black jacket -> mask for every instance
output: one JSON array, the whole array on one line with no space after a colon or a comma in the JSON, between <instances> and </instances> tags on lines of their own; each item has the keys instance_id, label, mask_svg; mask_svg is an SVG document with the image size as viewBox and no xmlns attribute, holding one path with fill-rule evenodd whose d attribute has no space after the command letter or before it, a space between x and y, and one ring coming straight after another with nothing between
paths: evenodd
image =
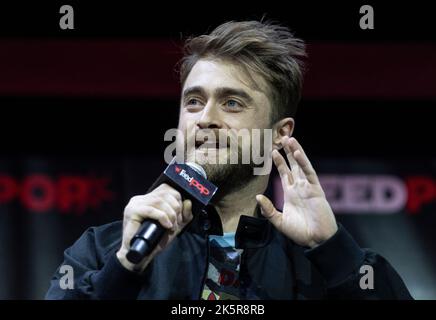
<instances>
[{"instance_id":1,"label":"black jacket","mask_svg":"<svg viewBox=\"0 0 436 320\"><path fill-rule=\"evenodd\" d=\"M368 250L361 249L341 224L336 234L330 239L313 249L304 248L293 243L275 229L268 220L261 218L241 216L236 233L236 247L244 249L241 259L240 274L240 299L408 299L412 298L399 275L384 258ZM63 275L57 270L52 279L45 299L199 299L206 279L209 255L208 234L222 235L222 228L219 216L211 206L206 212L195 217L191 223L167 248L154 258L141 276L124 269L116 257L116 251L121 247L122 221L88 229L74 245L65 251L63 264L72 265L74 272L74 289L61 289L59 280ZM361 265L370 265L373 269L374 289L362 289L360 284L363 274L359 272Z\"/></svg>"}]
</instances>

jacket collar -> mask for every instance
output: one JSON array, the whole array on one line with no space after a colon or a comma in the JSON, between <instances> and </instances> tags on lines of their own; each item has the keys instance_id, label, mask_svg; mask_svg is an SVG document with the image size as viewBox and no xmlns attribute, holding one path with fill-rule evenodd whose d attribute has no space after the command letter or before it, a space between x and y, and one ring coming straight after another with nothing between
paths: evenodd
<instances>
[{"instance_id":1,"label":"jacket collar","mask_svg":"<svg viewBox=\"0 0 436 320\"><path fill-rule=\"evenodd\" d=\"M240 218L235 235L235 240L236 248L246 249L249 248L258 248L266 246L270 242L272 235L272 229L273 227L269 221L260 215L260 209L256 205L256 213L254 217L242 215ZM212 205L208 205L207 207L195 214L193 220L188 228L189 232L200 234L204 236L211 235L223 235L223 230L221 220L216 210Z\"/></svg>"}]
</instances>

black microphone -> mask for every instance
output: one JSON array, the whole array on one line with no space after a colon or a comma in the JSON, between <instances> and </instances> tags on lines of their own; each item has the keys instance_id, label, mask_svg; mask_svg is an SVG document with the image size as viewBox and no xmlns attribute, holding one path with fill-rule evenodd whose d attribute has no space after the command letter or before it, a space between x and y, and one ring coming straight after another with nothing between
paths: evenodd
<instances>
[{"instance_id":1,"label":"black microphone","mask_svg":"<svg viewBox=\"0 0 436 320\"><path fill-rule=\"evenodd\" d=\"M192 200L192 208L193 214L207 206L217 190L216 186L207 180L207 175L203 168L199 165L195 163L175 163L175 157L165 170L150 188L148 192L152 191L160 185L166 183L175 189L180 192L183 200L188 199ZM136 264L143 260L143 258L150 254L157 245L167 231L158 221L150 219L146 219L130 242L130 248L126 256L129 262Z\"/></svg>"}]
</instances>

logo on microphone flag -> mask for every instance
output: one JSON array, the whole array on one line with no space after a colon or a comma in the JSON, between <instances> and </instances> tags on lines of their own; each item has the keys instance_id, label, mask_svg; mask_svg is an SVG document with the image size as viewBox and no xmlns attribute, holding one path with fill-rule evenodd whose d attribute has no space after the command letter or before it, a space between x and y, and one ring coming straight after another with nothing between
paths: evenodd
<instances>
[{"instance_id":1,"label":"logo on microphone flag","mask_svg":"<svg viewBox=\"0 0 436 320\"><path fill-rule=\"evenodd\" d=\"M217 187L206 179L200 174L198 173L188 165L176 163L171 163L164 172L165 175L204 205L208 205L216 191Z\"/></svg>"}]
</instances>

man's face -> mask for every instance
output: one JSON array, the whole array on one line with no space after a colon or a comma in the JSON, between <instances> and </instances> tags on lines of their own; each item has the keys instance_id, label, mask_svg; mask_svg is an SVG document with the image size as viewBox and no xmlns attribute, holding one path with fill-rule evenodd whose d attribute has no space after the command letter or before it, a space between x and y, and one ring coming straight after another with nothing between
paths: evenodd
<instances>
[{"instance_id":1,"label":"man's face","mask_svg":"<svg viewBox=\"0 0 436 320\"><path fill-rule=\"evenodd\" d=\"M230 181L236 179L240 182L244 182L252 176L252 165L234 164L230 164L230 156L233 151L227 143L219 145L218 141L219 137L218 130L222 129L238 131L242 129L247 129L251 133L253 129L259 129L272 128L270 119L271 107L270 101L267 95L267 85L263 78L253 72L249 75L241 67L229 62L218 60L199 60L193 67L184 84L182 91L179 121L179 129L196 141L194 148L187 148L185 156L187 162L199 162L198 159L217 159L214 163L201 163L208 174L209 179L217 183ZM208 141L205 145L201 133L208 135L211 131L215 133L216 141ZM251 150L251 141L240 141L238 153L247 146ZM197 137L192 137L194 132Z\"/></svg>"}]
</instances>

